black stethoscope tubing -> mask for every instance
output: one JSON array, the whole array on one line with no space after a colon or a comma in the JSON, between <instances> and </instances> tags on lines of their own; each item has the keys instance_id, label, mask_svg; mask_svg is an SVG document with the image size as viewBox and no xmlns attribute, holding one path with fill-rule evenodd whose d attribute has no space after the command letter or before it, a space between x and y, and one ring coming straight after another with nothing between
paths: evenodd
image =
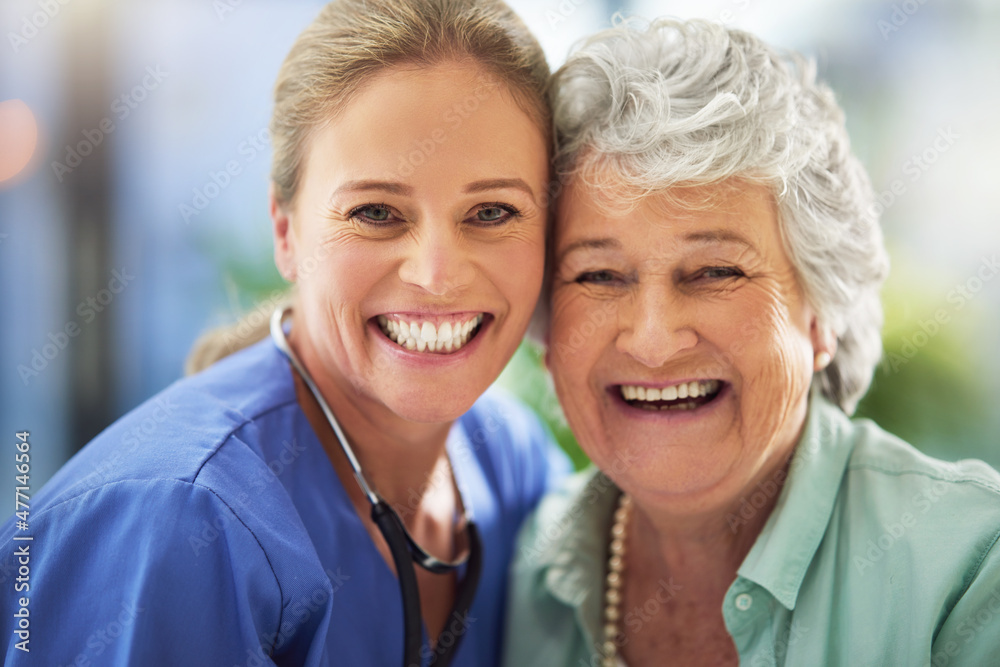
<instances>
[{"instance_id":1,"label":"black stethoscope tubing","mask_svg":"<svg viewBox=\"0 0 1000 667\"><path fill-rule=\"evenodd\" d=\"M371 505L371 517L388 544L397 573L402 597L404 628L404 667L420 667L422 663L423 636L421 619L420 596L413 562L435 574L448 573L467 563L466 574L459 584L455 604L448 618L463 619L467 616L476 594L482 566L482 542L474 522L466 516L466 527L468 546L466 557L454 562L441 561L428 553L411 537L397 513L368 484L357 459L331 408L320 393L313 380L289 345L283 327L283 321L291 309L286 306L275 309L270 322L270 333L275 344L299 374L320 406L352 468L355 478ZM454 636L454 641L447 646L440 645L432 651L431 665L435 667L448 667L467 628L463 628L463 632Z\"/></svg>"}]
</instances>

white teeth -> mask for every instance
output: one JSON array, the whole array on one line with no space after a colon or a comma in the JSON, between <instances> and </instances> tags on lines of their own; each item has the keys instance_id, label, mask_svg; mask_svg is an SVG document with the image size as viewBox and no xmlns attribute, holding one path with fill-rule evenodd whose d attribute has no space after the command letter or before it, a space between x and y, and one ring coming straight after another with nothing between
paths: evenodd
<instances>
[{"instance_id":1,"label":"white teeth","mask_svg":"<svg viewBox=\"0 0 1000 667\"><path fill-rule=\"evenodd\" d=\"M624 399L628 401L644 401L647 405L647 409L664 409L695 408L699 403L691 401L670 406L653 406L653 402L672 401L709 396L717 392L720 386L720 380L707 380L705 381L695 381L659 388L651 388L635 385L621 385L620 390Z\"/></svg>"},{"instance_id":2,"label":"white teeth","mask_svg":"<svg viewBox=\"0 0 1000 667\"><path fill-rule=\"evenodd\" d=\"M484 319L484 315L480 314L464 321L455 320L442 322L438 327L428 321L418 322L392 319L393 315L380 315L376 318L383 333L390 339L406 349L422 352L439 352L450 353L458 351L477 333L477 329Z\"/></svg>"}]
</instances>

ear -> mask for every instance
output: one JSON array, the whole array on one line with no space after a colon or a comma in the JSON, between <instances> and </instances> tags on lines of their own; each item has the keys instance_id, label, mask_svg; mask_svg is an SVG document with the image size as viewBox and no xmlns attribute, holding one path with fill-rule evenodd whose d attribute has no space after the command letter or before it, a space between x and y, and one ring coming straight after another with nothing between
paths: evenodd
<instances>
[{"instance_id":1,"label":"ear","mask_svg":"<svg viewBox=\"0 0 1000 667\"><path fill-rule=\"evenodd\" d=\"M290 219L289 206L277 199L275 186L273 182L269 185L269 209L272 225L274 244L274 256L276 267L284 279L290 282L295 282L297 277L296 265L296 240L293 226Z\"/></svg>"},{"instance_id":2,"label":"ear","mask_svg":"<svg viewBox=\"0 0 1000 667\"><path fill-rule=\"evenodd\" d=\"M836 353L837 349L837 342L836 337L831 330L820 323L817 315L812 315L810 323L810 336L813 350L814 368L814 372L819 372L825 369L829 365Z\"/></svg>"}]
</instances>

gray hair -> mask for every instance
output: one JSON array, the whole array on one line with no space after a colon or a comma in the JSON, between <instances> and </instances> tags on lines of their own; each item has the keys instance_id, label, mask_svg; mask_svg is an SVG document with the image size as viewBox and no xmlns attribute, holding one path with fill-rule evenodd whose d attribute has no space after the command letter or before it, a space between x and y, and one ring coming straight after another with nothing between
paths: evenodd
<instances>
[{"instance_id":1,"label":"gray hair","mask_svg":"<svg viewBox=\"0 0 1000 667\"><path fill-rule=\"evenodd\" d=\"M881 354L882 310L878 292L889 268L878 219L874 192L862 164L852 155L841 109L829 87L816 81L815 64L794 53L780 53L750 34L705 21L659 19L642 25L635 19L621 20L579 44L553 79L553 108L557 136L556 171L563 183L576 177L596 188L615 187L613 199L635 202L650 194L667 194L667 188L716 184L735 179L767 185L776 200L782 238L799 280L825 334L837 339L837 351L831 364L814 378L824 395L850 415L868 388ZM620 180L613 184L596 178L599 168L610 166Z\"/></svg>"}]
</instances>

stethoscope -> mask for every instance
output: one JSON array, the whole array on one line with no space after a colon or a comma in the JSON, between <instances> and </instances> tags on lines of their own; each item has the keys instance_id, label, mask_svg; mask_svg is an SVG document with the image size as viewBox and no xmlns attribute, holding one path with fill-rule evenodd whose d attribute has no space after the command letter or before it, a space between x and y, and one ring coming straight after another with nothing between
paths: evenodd
<instances>
[{"instance_id":1,"label":"stethoscope","mask_svg":"<svg viewBox=\"0 0 1000 667\"><path fill-rule=\"evenodd\" d=\"M466 574L459 584L455 604L449 618L462 618L468 614L475 596L482 565L482 545L475 523L466 516L466 529L469 548L464 556L455 562L442 561L426 552L411 536L399 516L366 481L357 458L330 407L318 389L313 379L289 345L283 327L284 320L291 310L289 306L279 306L273 313L270 323L270 334L276 346L286 357L305 383L320 406L353 470L355 478L371 505L371 516L389 546L397 572L402 596L404 621L404 667L420 667L422 663L420 654L423 647L420 600L414 563L435 574L451 573L462 565L468 563ZM446 646L442 643L430 653L435 656L430 663L436 667L448 667L463 635L457 633L453 642Z\"/></svg>"}]
</instances>

